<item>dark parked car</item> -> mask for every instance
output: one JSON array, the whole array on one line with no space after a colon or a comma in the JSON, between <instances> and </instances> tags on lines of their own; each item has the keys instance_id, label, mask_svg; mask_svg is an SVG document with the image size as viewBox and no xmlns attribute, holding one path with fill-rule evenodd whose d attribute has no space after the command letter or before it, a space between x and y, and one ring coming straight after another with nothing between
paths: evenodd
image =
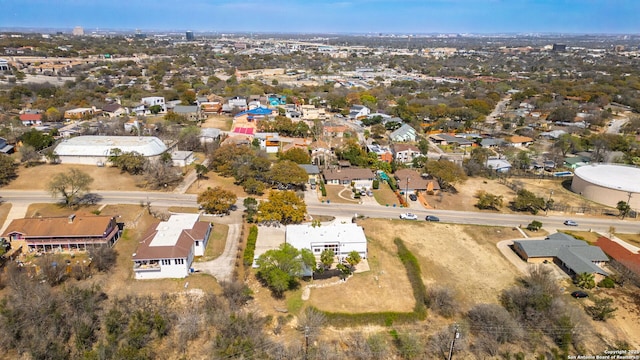
<instances>
[{"instance_id":1,"label":"dark parked car","mask_svg":"<svg viewBox=\"0 0 640 360\"><path fill-rule=\"evenodd\" d=\"M575 291L571 293L571 296L575 298L585 298L589 296L586 292L580 291Z\"/></svg>"},{"instance_id":2,"label":"dark parked car","mask_svg":"<svg viewBox=\"0 0 640 360\"><path fill-rule=\"evenodd\" d=\"M425 219L427 221L435 222L439 222L441 220L437 217L432 215L427 215Z\"/></svg>"},{"instance_id":3,"label":"dark parked car","mask_svg":"<svg viewBox=\"0 0 640 360\"><path fill-rule=\"evenodd\" d=\"M409 194L409 196L410 200L415 201L417 201L417 196L414 194Z\"/></svg>"}]
</instances>

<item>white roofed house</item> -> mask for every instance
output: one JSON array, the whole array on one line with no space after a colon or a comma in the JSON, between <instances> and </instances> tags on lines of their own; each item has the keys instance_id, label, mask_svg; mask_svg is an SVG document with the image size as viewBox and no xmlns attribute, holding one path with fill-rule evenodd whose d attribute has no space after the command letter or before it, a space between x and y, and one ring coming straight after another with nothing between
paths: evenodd
<instances>
[{"instance_id":1,"label":"white roofed house","mask_svg":"<svg viewBox=\"0 0 640 360\"><path fill-rule=\"evenodd\" d=\"M107 163L113 149L119 149L122 153L131 152L136 152L146 157L151 160L156 160L165 152L169 150L166 144L156 137L146 136L78 136L63 140L57 145L53 152L58 155L61 163L93 165Z\"/></svg>"},{"instance_id":2,"label":"white roofed house","mask_svg":"<svg viewBox=\"0 0 640 360\"><path fill-rule=\"evenodd\" d=\"M368 116L370 113L370 109L367 107L363 105L353 105L350 109L349 118L352 119L357 119L359 118Z\"/></svg>"},{"instance_id":3,"label":"white roofed house","mask_svg":"<svg viewBox=\"0 0 640 360\"><path fill-rule=\"evenodd\" d=\"M416 141L417 135L416 130L407 124L403 124L401 127L391 133L389 136L390 139L395 142L412 142Z\"/></svg>"},{"instance_id":4,"label":"white roofed house","mask_svg":"<svg viewBox=\"0 0 640 360\"><path fill-rule=\"evenodd\" d=\"M290 225L286 226L286 243L290 244L297 249L309 249L318 258L324 249L328 249L333 250L335 254L340 261L344 260L352 251L357 251L362 259L368 258L367 241L363 228L353 223L340 223L334 222L328 225L314 226L310 224Z\"/></svg>"},{"instance_id":5,"label":"white roofed house","mask_svg":"<svg viewBox=\"0 0 640 360\"><path fill-rule=\"evenodd\" d=\"M166 221L158 223L151 227L140 242L136 251L133 255L133 271L136 279L183 278L189 275L194 256L203 256L213 225L208 222L199 221L199 214L174 214Z\"/></svg>"}]
</instances>

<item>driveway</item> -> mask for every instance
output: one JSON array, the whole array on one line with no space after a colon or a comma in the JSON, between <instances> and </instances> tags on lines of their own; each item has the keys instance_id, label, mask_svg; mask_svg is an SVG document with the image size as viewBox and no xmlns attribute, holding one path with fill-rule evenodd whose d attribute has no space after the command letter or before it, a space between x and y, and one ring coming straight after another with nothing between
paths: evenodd
<instances>
[{"instance_id":1,"label":"driveway","mask_svg":"<svg viewBox=\"0 0 640 360\"><path fill-rule=\"evenodd\" d=\"M242 211L236 210L229 216L219 218L213 217L203 216L204 220L216 223L224 223L228 225L228 233L224 251L219 257L213 260L204 262L194 262L192 266L195 270L209 274L213 276L220 282L233 280L233 269L234 269L242 225Z\"/></svg>"}]
</instances>

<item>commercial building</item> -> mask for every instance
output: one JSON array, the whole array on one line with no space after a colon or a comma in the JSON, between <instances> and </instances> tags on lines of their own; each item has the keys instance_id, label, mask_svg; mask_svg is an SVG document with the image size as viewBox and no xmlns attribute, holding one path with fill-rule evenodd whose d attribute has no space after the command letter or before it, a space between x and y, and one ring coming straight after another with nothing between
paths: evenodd
<instances>
[{"instance_id":1,"label":"commercial building","mask_svg":"<svg viewBox=\"0 0 640 360\"><path fill-rule=\"evenodd\" d=\"M106 164L114 149L119 149L122 153L131 152L135 152L144 156L150 160L156 160L165 152L169 150L165 143L156 137L145 136L141 137L137 136L78 136L64 140L58 144L54 151L55 154L59 156L59 161L62 163L92 165L102 165Z\"/></svg>"},{"instance_id":2,"label":"commercial building","mask_svg":"<svg viewBox=\"0 0 640 360\"><path fill-rule=\"evenodd\" d=\"M590 200L612 207L616 207L617 203L621 201L629 202L630 208L636 210L640 209L640 168L634 166L630 166L615 164L607 164L599 163L576 167L571 186L572 191L581 195Z\"/></svg>"}]
</instances>

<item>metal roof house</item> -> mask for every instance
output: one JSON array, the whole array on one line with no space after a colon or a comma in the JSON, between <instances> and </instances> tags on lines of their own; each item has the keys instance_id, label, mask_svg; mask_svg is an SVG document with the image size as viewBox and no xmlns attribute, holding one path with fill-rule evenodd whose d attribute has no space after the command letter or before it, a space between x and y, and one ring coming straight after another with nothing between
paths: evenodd
<instances>
[{"instance_id":1,"label":"metal roof house","mask_svg":"<svg viewBox=\"0 0 640 360\"><path fill-rule=\"evenodd\" d=\"M557 264L565 271L572 276L582 273L588 273L596 275L596 281L608 275L607 271L599 267L609 261L608 257L599 247L590 245L567 234L563 233L556 233L548 236L545 240L524 240L514 241L513 249L521 258L530 263L553 262Z\"/></svg>"},{"instance_id":2,"label":"metal roof house","mask_svg":"<svg viewBox=\"0 0 640 360\"><path fill-rule=\"evenodd\" d=\"M145 136L140 137L136 136L94 136L88 135L74 137L64 140L58 144L54 151L59 157L61 163L80 164L91 165L107 163L109 157L112 153L112 149L119 149L122 153L131 152L136 152L152 160L159 158L168 148L164 142L157 137Z\"/></svg>"},{"instance_id":3,"label":"metal roof house","mask_svg":"<svg viewBox=\"0 0 640 360\"><path fill-rule=\"evenodd\" d=\"M403 124L401 127L391 133L389 136L392 141L399 142L405 142L409 141L412 142L416 140L417 136L416 130L407 124Z\"/></svg>"}]
</instances>

